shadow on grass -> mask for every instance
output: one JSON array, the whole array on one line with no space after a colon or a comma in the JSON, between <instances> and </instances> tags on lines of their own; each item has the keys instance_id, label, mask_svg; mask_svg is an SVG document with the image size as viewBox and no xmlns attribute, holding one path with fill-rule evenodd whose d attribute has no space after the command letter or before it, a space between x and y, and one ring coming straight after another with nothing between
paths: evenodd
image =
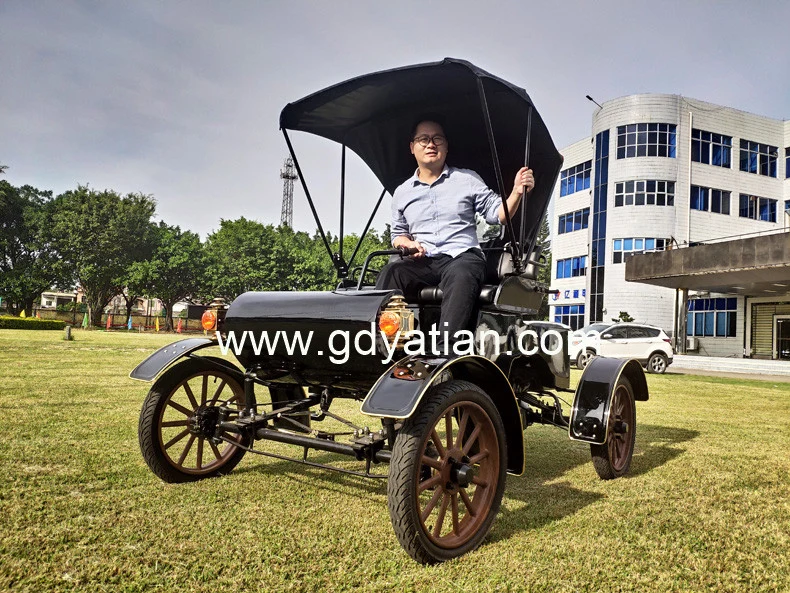
<instances>
[{"instance_id":1,"label":"shadow on grass","mask_svg":"<svg viewBox=\"0 0 790 593\"><path fill-rule=\"evenodd\" d=\"M590 448L586 444L570 441L565 432L545 427L527 429L525 436L527 460L524 474L520 477L509 476L502 510L496 526L491 535L491 541L505 539L526 529L534 529L573 514L605 496L599 492L585 491L557 480L577 466L588 465L591 479L597 479L590 455ZM661 466L684 452L685 448L678 446L695 438L700 434L696 431L656 425L638 425L636 447L630 471L624 479L634 478Z\"/></svg>"},{"instance_id":2,"label":"shadow on grass","mask_svg":"<svg viewBox=\"0 0 790 593\"><path fill-rule=\"evenodd\" d=\"M491 535L492 541L505 539L526 529L535 529L575 513L605 496L598 492L582 490L557 480L577 466L588 465L591 479L597 479L591 460L589 446L569 440L565 431L547 427L531 427L525 431L526 465L523 476L509 476L503 504L497 524ZM386 480L374 480L302 465L289 461L267 458L266 462L247 466L233 472L241 474L249 472L271 476L284 477L308 487L317 487L361 499L373 496L386 496ZM659 467L680 455L686 450L680 445L697 437L698 431L655 425L638 425L635 453L627 479L637 477ZM345 469L364 470L363 462L354 463L350 458L330 453L312 452L308 460L318 463L340 465ZM387 473L386 464L377 464L371 470L380 473ZM297 456L301 450L294 448L294 452Z\"/></svg>"}]
</instances>

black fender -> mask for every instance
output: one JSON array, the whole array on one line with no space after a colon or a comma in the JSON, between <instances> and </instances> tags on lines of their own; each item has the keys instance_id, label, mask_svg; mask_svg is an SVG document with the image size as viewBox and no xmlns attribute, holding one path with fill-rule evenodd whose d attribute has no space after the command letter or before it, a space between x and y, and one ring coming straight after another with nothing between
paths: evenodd
<instances>
[{"instance_id":1,"label":"black fender","mask_svg":"<svg viewBox=\"0 0 790 593\"><path fill-rule=\"evenodd\" d=\"M161 348L152 354L137 366L130 374L130 378L150 382L163 370L171 365L179 359L189 355L197 350L211 346L217 345L217 340L201 337L184 339Z\"/></svg>"},{"instance_id":2,"label":"black fender","mask_svg":"<svg viewBox=\"0 0 790 593\"><path fill-rule=\"evenodd\" d=\"M577 387L569 423L569 436L571 440L587 442L593 444L603 444L607 441L609 428L609 412L615 388L622 375L628 379L634 391L634 399L638 401L647 401L649 396L646 378L641 364L635 359L596 357L590 360L584 371Z\"/></svg>"},{"instance_id":3,"label":"black fender","mask_svg":"<svg viewBox=\"0 0 790 593\"><path fill-rule=\"evenodd\" d=\"M505 428L508 473L522 475L525 465L523 434L520 411L517 400L508 379L496 364L483 356L471 355L452 358L419 356L413 355L402 359L391 366L370 389L361 406L361 412L369 416L398 419L404 419L411 416L428 390L445 371L450 371L454 379L466 380L479 386L491 399L499 411Z\"/></svg>"}]
</instances>

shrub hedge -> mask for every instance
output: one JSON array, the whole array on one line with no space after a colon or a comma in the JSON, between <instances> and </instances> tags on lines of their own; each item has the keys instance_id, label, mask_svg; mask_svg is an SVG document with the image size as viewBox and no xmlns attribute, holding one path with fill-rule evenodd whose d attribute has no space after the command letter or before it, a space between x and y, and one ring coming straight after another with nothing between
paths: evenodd
<instances>
[{"instance_id":1,"label":"shrub hedge","mask_svg":"<svg viewBox=\"0 0 790 593\"><path fill-rule=\"evenodd\" d=\"M6 316L0 316L0 329L25 329L48 330L60 330L64 328L66 324L64 321L56 320L46 320L33 317L25 318Z\"/></svg>"}]
</instances>

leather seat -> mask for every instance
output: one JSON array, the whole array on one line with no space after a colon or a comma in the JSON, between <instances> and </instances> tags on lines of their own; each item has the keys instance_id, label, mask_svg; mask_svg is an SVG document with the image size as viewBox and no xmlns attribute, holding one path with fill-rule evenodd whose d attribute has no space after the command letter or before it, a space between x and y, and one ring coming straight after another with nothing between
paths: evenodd
<instances>
[{"instance_id":1,"label":"leather seat","mask_svg":"<svg viewBox=\"0 0 790 593\"><path fill-rule=\"evenodd\" d=\"M488 305L493 303L501 281L513 271L511 254L498 250L486 252L487 264L487 281L492 283L483 285L478 300L479 305ZM420 290L417 300L418 304L440 304L443 297L442 290L438 287L427 287ZM538 245L529 257L525 257L525 270L522 276L531 279L536 279L539 264L539 260L542 248Z\"/></svg>"}]
</instances>

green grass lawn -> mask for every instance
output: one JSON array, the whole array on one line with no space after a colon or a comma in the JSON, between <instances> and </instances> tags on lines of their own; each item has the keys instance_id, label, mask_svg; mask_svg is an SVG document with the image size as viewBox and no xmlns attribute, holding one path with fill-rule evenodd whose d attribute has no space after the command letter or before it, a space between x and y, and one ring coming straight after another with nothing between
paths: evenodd
<instances>
[{"instance_id":1,"label":"green grass lawn","mask_svg":"<svg viewBox=\"0 0 790 593\"><path fill-rule=\"evenodd\" d=\"M502 509L486 542L475 552L446 564L427 568L414 563L395 541L386 506L386 484L248 454L230 476L184 485L162 484L146 467L137 444L138 413L150 385L128 379L128 372L149 353L177 336L76 331L74 342L61 341L62 332L0 330L0 591L402 591L790 591L790 384L681 375L649 376L650 402L638 402L636 451L629 477L607 482L597 479L586 446L569 441L565 432L545 426L526 430L527 469L522 477L509 476ZM356 415L357 403L339 400L332 411ZM314 459L330 459L316 451Z\"/></svg>"}]
</instances>

